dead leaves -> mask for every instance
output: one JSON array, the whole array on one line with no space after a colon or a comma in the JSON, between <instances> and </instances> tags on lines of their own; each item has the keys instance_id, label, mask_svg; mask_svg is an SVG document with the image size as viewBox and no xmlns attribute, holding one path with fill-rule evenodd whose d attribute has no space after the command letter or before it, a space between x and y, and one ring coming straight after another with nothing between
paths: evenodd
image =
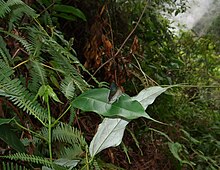
<instances>
[{"instance_id":1,"label":"dead leaves","mask_svg":"<svg viewBox=\"0 0 220 170\"><path fill-rule=\"evenodd\" d=\"M86 60L84 64L85 67L92 72L101 69L99 72L102 80L109 82L113 81L120 85L125 82L129 80L132 75L131 70L132 55L138 52L140 48L139 47L138 38L136 35L134 38L128 54L124 55L121 51L116 53L114 47L112 37L112 32L110 24L108 21L107 15L105 15L106 11L106 6L101 8L101 12L96 16L94 21L90 28L90 36L84 48L84 56Z\"/></svg>"}]
</instances>

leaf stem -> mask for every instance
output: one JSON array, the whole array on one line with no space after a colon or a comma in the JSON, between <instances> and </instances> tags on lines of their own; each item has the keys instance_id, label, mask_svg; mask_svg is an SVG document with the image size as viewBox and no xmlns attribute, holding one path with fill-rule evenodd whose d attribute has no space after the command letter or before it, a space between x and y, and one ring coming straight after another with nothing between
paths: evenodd
<instances>
[{"instance_id":1,"label":"leaf stem","mask_svg":"<svg viewBox=\"0 0 220 170\"><path fill-rule=\"evenodd\" d=\"M24 64L30 60L26 60L22 62L13 67L13 69L14 69Z\"/></svg>"},{"instance_id":2,"label":"leaf stem","mask_svg":"<svg viewBox=\"0 0 220 170\"><path fill-rule=\"evenodd\" d=\"M48 112L48 142L49 148L50 162L52 162L52 145L51 147L52 143L52 132L51 119L50 106L48 96L46 100Z\"/></svg>"},{"instance_id":3,"label":"leaf stem","mask_svg":"<svg viewBox=\"0 0 220 170\"><path fill-rule=\"evenodd\" d=\"M69 109L70 109L71 105L69 105L69 106L59 118L55 120L53 124L52 123L51 127L55 126L62 117L66 114Z\"/></svg>"},{"instance_id":4,"label":"leaf stem","mask_svg":"<svg viewBox=\"0 0 220 170\"><path fill-rule=\"evenodd\" d=\"M14 119L13 119L16 125L22 129L26 130L27 131L32 133L33 134L46 141L49 141L47 139L35 132L21 125Z\"/></svg>"}]
</instances>

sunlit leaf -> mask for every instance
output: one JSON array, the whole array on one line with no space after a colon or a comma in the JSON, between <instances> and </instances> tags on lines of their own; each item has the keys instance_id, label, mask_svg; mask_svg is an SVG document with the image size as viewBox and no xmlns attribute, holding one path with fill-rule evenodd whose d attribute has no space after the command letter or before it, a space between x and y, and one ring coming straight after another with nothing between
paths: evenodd
<instances>
[{"instance_id":1,"label":"sunlit leaf","mask_svg":"<svg viewBox=\"0 0 220 170\"><path fill-rule=\"evenodd\" d=\"M141 104L144 108L145 109L151 104L152 104L157 97L168 89L169 88L163 88L159 86L155 86L153 87L149 87L151 88L144 89L137 95L133 97L132 98L132 99L137 101L141 103Z\"/></svg>"},{"instance_id":2,"label":"sunlit leaf","mask_svg":"<svg viewBox=\"0 0 220 170\"><path fill-rule=\"evenodd\" d=\"M101 151L107 148L112 147L118 146L121 143L124 132L126 126L129 122L125 120L118 118L113 119L107 118L106 117L100 125L99 125L97 133L96 133L91 142L89 148L90 155L93 157L94 156Z\"/></svg>"}]
</instances>

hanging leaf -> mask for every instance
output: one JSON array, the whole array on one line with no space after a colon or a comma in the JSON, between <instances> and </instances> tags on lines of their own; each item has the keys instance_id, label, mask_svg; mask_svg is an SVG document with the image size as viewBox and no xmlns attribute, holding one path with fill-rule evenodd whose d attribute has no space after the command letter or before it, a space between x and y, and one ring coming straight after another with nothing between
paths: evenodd
<instances>
[{"instance_id":1,"label":"hanging leaf","mask_svg":"<svg viewBox=\"0 0 220 170\"><path fill-rule=\"evenodd\" d=\"M56 4L55 6L54 4L54 10L58 12L66 13L67 14L71 14L85 21L86 21L86 18L83 12L77 8L73 7L74 6L64 5L60 5Z\"/></svg>"},{"instance_id":2,"label":"hanging leaf","mask_svg":"<svg viewBox=\"0 0 220 170\"><path fill-rule=\"evenodd\" d=\"M109 117L115 117L119 116L130 120L135 119L140 117L144 117L153 120L145 111L141 104L137 101L132 100L132 98L125 94L122 95L117 101L112 104L109 103L107 99L108 99L109 90L105 88L100 88L98 89L93 89L85 92L76 98L73 102L73 106L80 109L84 111L90 111L95 112L101 115Z\"/></svg>"},{"instance_id":3,"label":"hanging leaf","mask_svg":"<svg viewBox=\"0 0 220 170\"><path fill-rule=\"evenodd\" d=\"M99 125L97 133L96 133L91 142L89 148L90 155L93 157L98 153L103 150L110 147L115 147L119 145L121 143L124 132L126 126L129 122L125 120L118 118L113 119L111 118L105 118L101 124Z\"/></svg>"},{"instance_id":4,"label":"hanging leaf","mask_svg":"<svg viewBox=\"0 0 220 170\"><path fill-rule=\"evenodd\" d=\"M163 88L159 86L155 86L153 87L149 87L151 88L144 89L136 96L132 97L132 100L135 100L141 103L141 105L144 107L145 111L147 107L154 102L154 101L157 97L168 89L169 88Z\"/></svg>"}]
</instances>

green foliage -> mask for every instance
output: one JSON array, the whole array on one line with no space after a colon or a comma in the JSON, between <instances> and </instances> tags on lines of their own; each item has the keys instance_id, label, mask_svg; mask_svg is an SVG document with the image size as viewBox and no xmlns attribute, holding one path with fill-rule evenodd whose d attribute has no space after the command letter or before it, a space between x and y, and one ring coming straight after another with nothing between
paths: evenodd
<instances>
[{"instance_id":1,"label":"green foliage","mask_svg":"<svg viewBox=\"0 0 220 170\"><path fill-rule=\"evenodd\" d=\"M81 133L76 129L66 124L60 123L53 131L53 140L56 141L64 142L65 143L70 144L70 146L77 145L81 147L83 148L81 149L86 149L84 148L88 145L87 144Z\"/></svg>"},{"instance_id":2,"label":"green foliage","mask_svg":"<svg viewBox=\"0 0 220 170\"><path fill-rule=\"evenodd\" d=\"M75 21L79 19L85 21L87 20L86 17L82 11L78 8L74 7L70 5L64 5L61 0L52 2L48 0L39 0L31 6L39 13L40 13L39 19L43 24L48 25L52 27L54 25L59 26L58 18L59 19L63 19L69 21Z\"/></svg>"},{"instance_id":3,"label":"green foliage","mask_svg":"<svg viewBox=\"0 0 220 170\"><path fill-rule=\"evenodd\" d=\"M20 165L16 163L11 162L9 163L10 162L5 163L7 162L2 162L1 166L2 164L2 170L28 170L28 168L23 165Z\"/></svg>"},{"instance_id":4,"label":"green foliage","mask_svg":"<svg viewBox=\"0 0 220 170\"><path fill-rule=\"evenodd\" d=\"M9 77L13 76L13 70L8 66L1 60L0 61L0 82L1 93L0 95L8 98L16 105L21 109L26 112L38 119L38 120L44 124L47 120L45 109L41 107L37 101L33 101L34 97L34 96L25 89L22 85L19 79L12 79Z\"/></svg>"},{"instance_id":5,"label":"green foliage","mask_svg":"<svg viewBox=\"0 0 220 170\"><path fill-rule=\"evenodd\" d=\"M13 154L8 156L5 156L3 157L11 160L20 160L34 163L39 164L40 164L50 167L52 166L51 162L46 159L42 157L31 155L30 155L23 153L15 153L17 154Z\"/></svg>"},{"instance_id":6,"label":"green foliage","mask_svg":"<svg viewBox=\"0 0 220 170\"><path fill-rule=\"evenodd\" d=\"M14 133L13 128L9 125L0 125L0 139L2 140L15 150L18 152L25 152L25 148L21 141L20 140L16 135L16 133Z\"/></svg>"},{"instance_id":7,"label":"green foliage","mask_svg":"<svg viewBox=\"0 0 220 170\"><path fill-rule=\"evenodd\" d=\"M118 117L116 116L122 117L126 119L135 119L142 116L143 117L149 118L149 116L145 113L144 109L141 105L141 104L136 101L133 101L128 95L124 94L118 99L118 101L111 104L107 101L109 90L104 88L100 89L94 89L87 91L86 92L82 94L73 101L73 106L82 110L87 111L92 111L104 116L113 117ZM87 104L82 104L85 103Z\"/></svg>"},{"instance_id":8,"label":"green foliage","mask_svg":"<svg viewBox=\"0 0 220 170\"><path fill-rule=\"evenodd\" d=\"M163 121L171 122L172 126L165 126L157 125L162 131L151 128L147 129L158 133L168 141L168 145L163 141L172 156L176 159L173 163L179 169L189 166L195 169L219 169L219 156L220 152L219 133L219 88L209 88L218 85L219 79L219 56L216 52L217 47L210 37L198 37L191 32L183 33L176 37L170 30L169 21L161 15L161 11L178 14L186 9L185 1L174 2L170 0L156 1L126 1L122 0L110 2L101 8L100 16L96 16L102 24L107 24L110 30L103 27L99 36L105 35L107 38L111 33L111 39L112 51L116 50L121 44L131 30L138 37L138 50L132 51L135 43L130 40L118 51L118 55L113 58L116 62L122 60L129 64L122 66L127 74L132 76L125 80L124 86L127 93L133 95L140 91L139 95L132 97L124 93L115 101L111 103L108 100L109 90L105 88L92 89L85 78L89 75L93 80L93 85L103 87L84 67L79 60L73 47L80 40L66 40L63 35L69 35L55 29L54 25L60 27L63 19L70 21L83 20L88 19L88 24L92 23L92 17L88 15L90 11L77 8L59 1L39 0L31 5L41 14L37 15L34 10L20 0L10 0L6 1L0 0L0 15L1 21L0 52L0 113L6 112L0 120L0 138L4 148L11 147L9 152L5 149L1 159L7 162L11 160L17 163L3 163L3 169L26 169L26 166L17 166L18 160L28 162L33 168L38 167L45 169L117 169L116 167L99 161L99 153L105 149L117 146L121 143L127 124L133 119L143 117L161 123L151 117L156 117ZM79 109L85 112L95 112L105 117L99 126L89 146L82 130L72 127L72 122L78 121L78 128L82 124L86 128L79 114ZM142 152L143 138L153 138L153 136L141 137L141 129L136 133L130 132L135 144L135 150L130 146L123 146L125 153L129 159L129 163L133 163L132 152L138 149ZM182 84L181 87L188 87L183 89L176 87L155 101L157 97L168 89L156 86L139 91L144 88L157 84ZM146 4L146 9L141 20L136 29L132 30ZM80 39L88 39L88 35L79 34ZM100 2L91 2L87 4L97 4ZM102 52L102 59L104 64L104 52ZM101 13L109 17L102 18ZM141 125L142 118L137 120ZM144 120L144 130L147 124ZM98 79L103 80L102 74ZM76 29L81 29L79 24ZM153 106L147 107L155 102ZM83 10L87 13L84 16ZM160 141L159 137L155 141Z\"/></svg>"},{"instance_id":9,"label":"green foliage","mask_svg":"<svg viewBox=\"0 0 220 170\"><path fill-rule=\"evenodd\" d=\"M1 29L1 33L0 80L0 96L6 98L14 104L16 108L23 114L27 113L38 120L42 127L42 131L39 133L32 131L35 127L27 128L23 125L21 117L19 121L15 120L15 124L10 124L15 127L16 125L34 135L35 141L27 140L25 146L30 147L31 143L39 147L43 147L47 146L44 151L40 154L42 157L27 154L21 152L26 152L24 146L17 137L17 134L13 132L7 127L6 131L4 130L1 137L5 143L14 149L19 152L8 156L3 156L5 159L25 161L43 165L50 167L55 166L52 162L53 155L52 152L52 142L62 142L68 144L68 147L60 148L56 156L60 156L69 157L70 151L73 151L76 157L80 158L80 155L84 152L86 145L85 139L82 136L77 130L65 124L56 126L59 121L67 112L71 106L68 107L67 110L62 113L58 119L53 119L51 112L51 102L50 98L63 105L56 94L62 92L67 96L64 100L66 104L80 91L86 90L89 86L79 71L79 68L86 70L79 62L74 51L68 41L65 40L61 33L50 27L50 34L43 28L35 17L31 15L27 15L34 21L33 25L29 24L28 26L17 28L18 34L14 34L14 32L8 31ZM13 39L12 42L18 43L18 48L23 48L23 53L16 54L12 57L6 45L6 36L2 36L5 35L9 36ZM1 6L1 17L3 17L10 12L11 8L10 4L13 5L17 2L24 11L25 7L31 8L20 1L9 1L6 3L2 1L0 2L5 6ZM65 90L65 84L61 82L67 82L67 79L72 81L71 88L75 89L74 92L71 90ZM51 83L58 83L50 85L49 74L52 74L54 79ZM38 98L38 95L43 99L44 103ZM1 129L6 128L5 125L1 125ZM15 112L16 120L19 115ZM28 74L26 76L25 74L26 70L28 70ZM62 83L62 91L61 89L59 83ZM7 121L2 121L2 123L10 123ZM52 134L52 127L54 127L54 131ZM39 150L34 151L39 154ZM45 159L49 155L50 159ZM18 19L13 21L17 23ZM67 166L63 164L58 166ZM75 143L67 143L71 141ZM23 80L27 81L25 84Z\"/></svg>"},{"instance_id":10,"label":"green foliage","mask_svg":"<svg viewBox=\"0 0 220 170\"><path fill-rule=\"evenodd\" d=\"M8 26L9 30L13 30L12 29L13 24L18 24L19 20L21 20L22 16L25 14L34 18L36 15L35 11L27 5L21 0L9 0L6 2L3 0L1 0L0 3L0 18L6 18L7 15L8 22Z\"/></svg>"},{"instance_id":11,"label":"green foliage","mask_svg":"<svg viewBox=\"0 0 220 170\"><path fill-rule=\"evenodd\" d=\"M73 21L77 19L74 17L77 17L85 21L86 21L86 18L84 14L78 9L74 7L66 5L54 5L54 11L58 12L62 12L59 14L55 14L55 16L61 17L68 20L73 20Z\"/></svg>"}]
</instances>

